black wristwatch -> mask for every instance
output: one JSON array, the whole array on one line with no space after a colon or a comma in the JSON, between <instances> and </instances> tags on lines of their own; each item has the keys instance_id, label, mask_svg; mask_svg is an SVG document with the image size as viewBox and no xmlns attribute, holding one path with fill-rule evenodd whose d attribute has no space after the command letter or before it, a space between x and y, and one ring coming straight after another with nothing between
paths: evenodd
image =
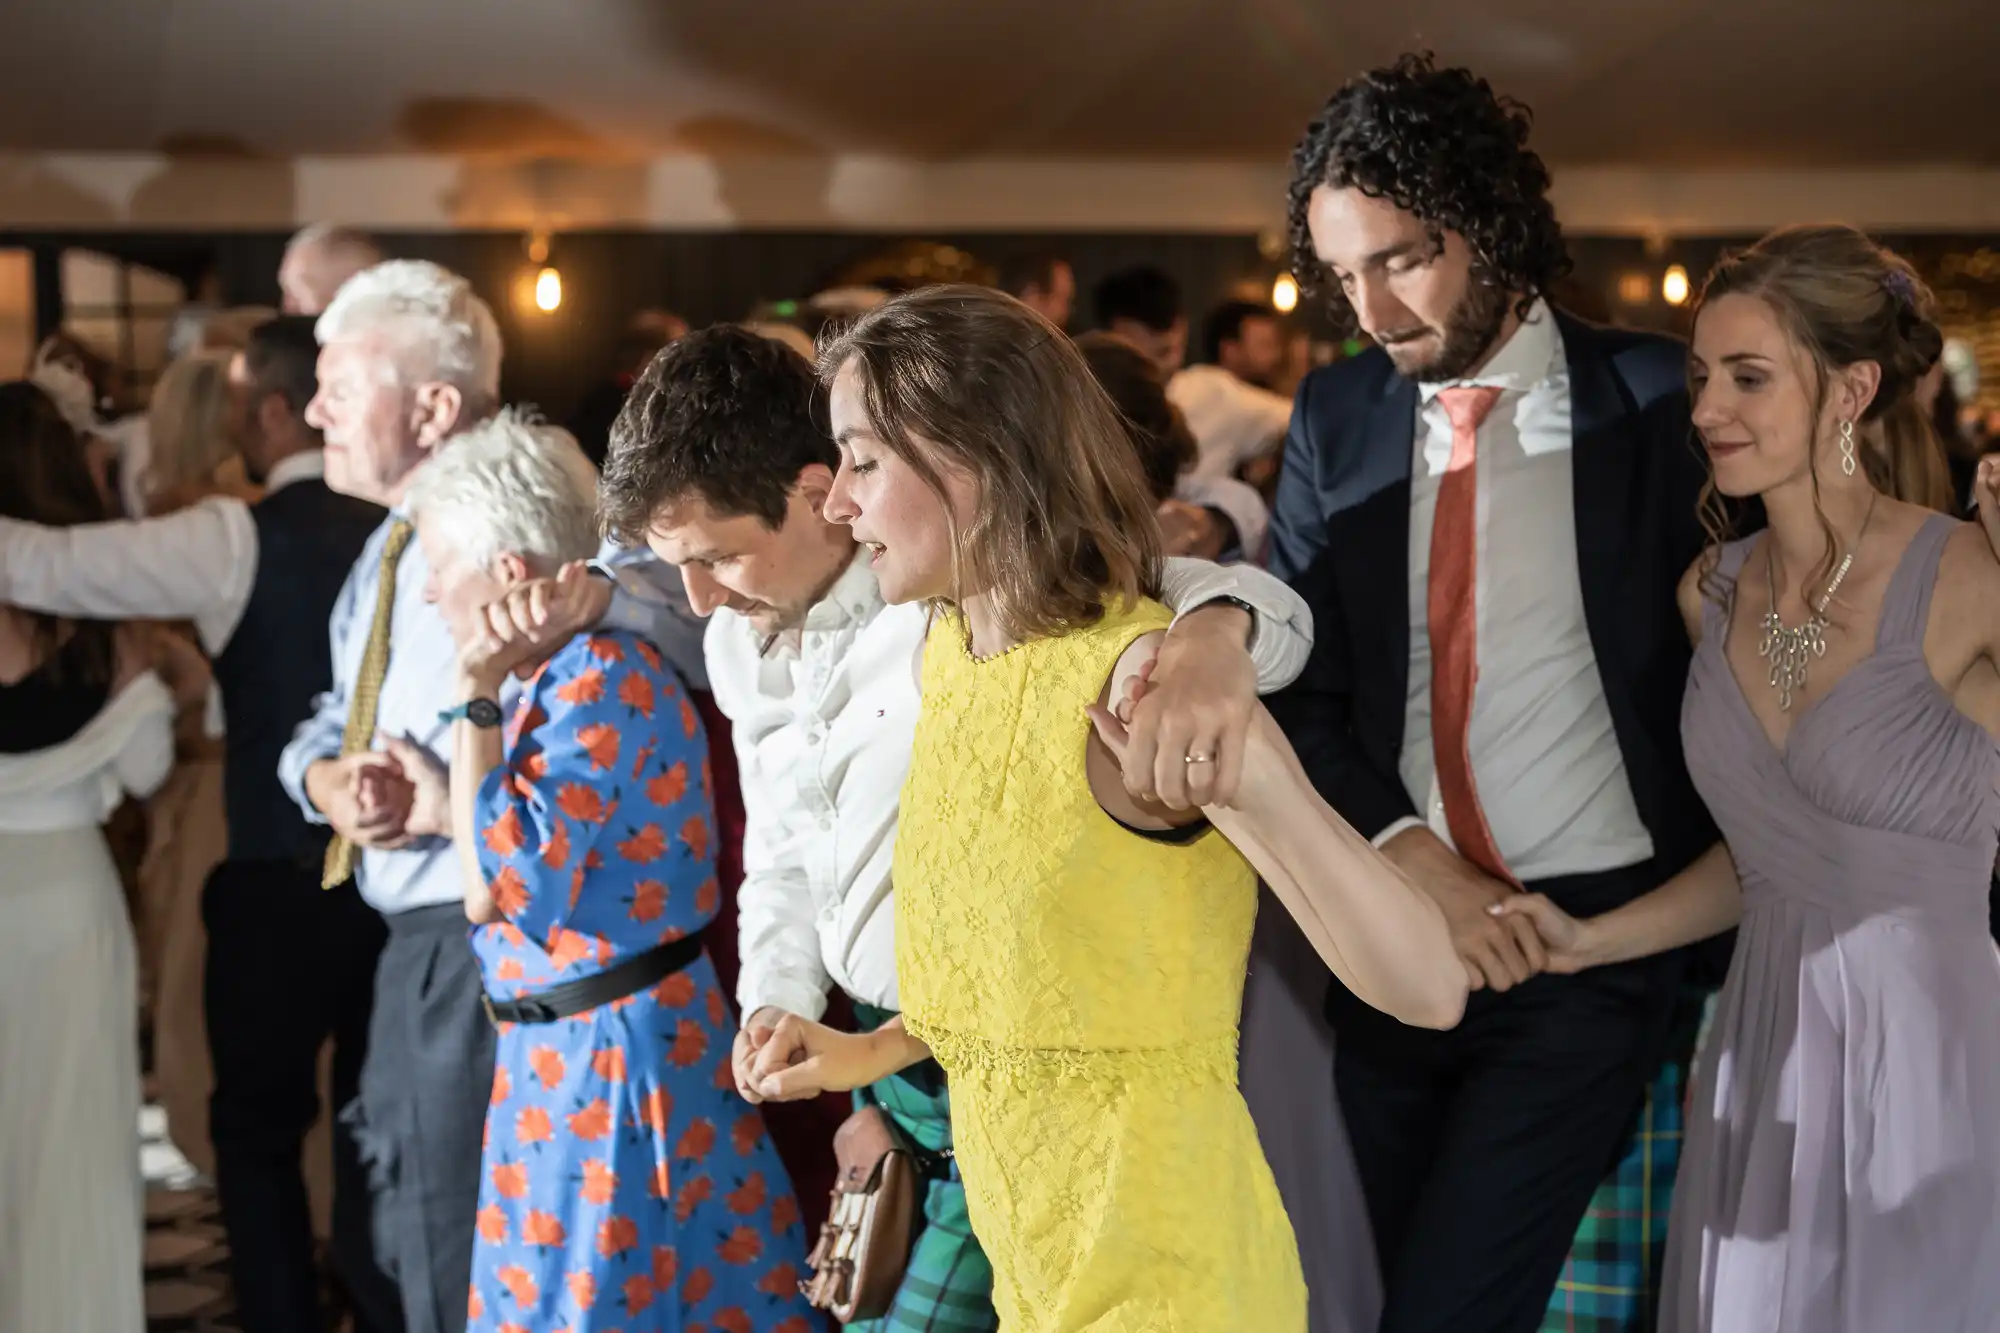
<instances>
[{"instance_id":1,"label":"black wristwatch","mask_svg":"<svg viewBox=\"0 0 2000 1333\"><path fill-rule=\"evenodd\" d=\"M440 721L447 724L463 719L482 729L498 728L502 723L505 716L496 700L482 697L469 700L455 708L441 712L439 716Z\"/></svg>"},{"instance_id":2,"label":"black wristwatch","mask_svg":"<svg viewBox=\"0 0 2000 1333\"><path fill-rule=\"evenodd\" d=\"M1246 648L1255 641L1258 625L1258 610L1245 600L1235 596L1225 594L1210 597L1183 614L1189 614L1209 606L1219 604L1233 606L1245 612L1250 617L1250 625L1246 635Z\"/></svg>"}]
</instances>

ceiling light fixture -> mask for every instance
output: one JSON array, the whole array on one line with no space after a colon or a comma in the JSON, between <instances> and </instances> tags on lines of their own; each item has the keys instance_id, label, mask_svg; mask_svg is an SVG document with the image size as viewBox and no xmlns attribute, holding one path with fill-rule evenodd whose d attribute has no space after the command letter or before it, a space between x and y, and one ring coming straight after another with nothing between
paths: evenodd
<instances>
[{"instance_id":1,"label":"ceiling light fixture","mask_svg":"<svg viewBox=\"0 0 2000 1333\"><path fill-rule=\"evenodd\" d=\"M1677 264L1669 267L1664 273L1661 284L1661 293L1663 298L1669 305L1680 306L1688 300L1690 293L1690 281L1688 271L1682 266Z\"/></svg>"}]
</instances>

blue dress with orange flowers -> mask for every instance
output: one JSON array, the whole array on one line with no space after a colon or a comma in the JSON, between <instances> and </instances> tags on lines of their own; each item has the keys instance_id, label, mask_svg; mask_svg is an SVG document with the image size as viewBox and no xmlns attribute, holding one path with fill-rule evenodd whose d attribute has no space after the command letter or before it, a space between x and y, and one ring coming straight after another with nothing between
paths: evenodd
<instances>
[{"instance_id":1,"label":"blue dress with orange flowers","mask_svg":"<svg viewBox=\"0 0 2000 1333\"><path fill-rule=\"evenodd\" d=\"M797 1292L805 1248L798 1204L757 1111L737 1097L728 1065L734 1025L707 954L649 990L554 1023L501 1026L487 1123L468 1327L485 1332L808 1333L821 1327ZM718 910L704 731L681 683L650 643L624 632L578 636L557 653L524 692L506 734L505 758L478 791L479 861L503 919L471 931L488 995L510 999L584 977L705 927Z\"/></svg>"}]
</instances>

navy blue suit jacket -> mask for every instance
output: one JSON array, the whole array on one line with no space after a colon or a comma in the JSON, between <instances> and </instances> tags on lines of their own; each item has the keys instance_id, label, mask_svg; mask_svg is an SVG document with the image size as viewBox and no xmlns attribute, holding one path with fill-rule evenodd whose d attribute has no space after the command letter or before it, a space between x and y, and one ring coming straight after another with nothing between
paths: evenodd
<instances>
[{"instance_id":1,"label":"navy blue suit jacket","mask_svg":"<svg viewBox=\"0 0 2000 1333\"><path fill-rule=\"evenodd\" d=\"M1408 608L1410 477L1419 392L1378 349L1309 374L1298 390L1273 517L1270 567L1305 597L1315 616L1315 644L1304 676L1270 704L1322 796L1366 837L1417 811L1399 776L1410 664ZM1581 588L1589 633L1635 801L1652 838L1661 875L1675 873L1717 840L1716 830L1687 776L1678 721L1692 651L1674 596L1679 578L1704 547L1696 505L1707 471L1691 430L1684 345L1659 335L1597 327L1557 313L1572 387L1574 505Z\"/></svg>"}]
</instances>

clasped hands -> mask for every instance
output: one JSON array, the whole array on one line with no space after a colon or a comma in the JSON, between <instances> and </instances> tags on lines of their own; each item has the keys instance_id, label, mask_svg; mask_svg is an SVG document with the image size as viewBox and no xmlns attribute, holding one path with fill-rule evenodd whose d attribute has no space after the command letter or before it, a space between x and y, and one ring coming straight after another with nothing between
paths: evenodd
<instances>
[{"instance_id":1,"label":"clasped hands","mask_svg":"<svg viewBox=\"0 0 2000 1333\"><path fill-rule=\"evenodd\" d=\"M873 1033L846 1033L770 1006L753 1013L736 1036L732 1054L732 1071L738 1092L751 1104L804 1100L829 1092L843 1092L866 1086L927 1056L927 1051L904 1031L898 1018Z\"/></svg>"},{"instance_id":2,"label":"clasped hands","mask_svg":"<svg viewBox=\"0 0 2000 1333\"><path fill-rule=\"evenodd\" d=\"M1180 810L1232 803L1243 779L1246 748L1254 721L1260 716L1255 667L1245 646L1252 626L1247 612L1230 604L1209 604L1181 617L1162 641L1157 656L1139 672L1110 710L1092 705L1089 717L1120 763L1127 791L1135 798Z\"/></svg>"},{"instance_id":3,"label":"clasped hands","mask_svg":"<svg viewBox=\"0 0 2000 1333\"><path fill-rule=\"evenodd\" d=\"M1412 827L1385 842L1381 851L1441 907L1456 951L1465 966L1470 988L1505 992L1541 973L1571 974L1597 964L1598 935L1592 921L1571 916L1542 894L1522 892L1488 875L1461 857L1426 827Z\"/></svg>"}]
</instances>

